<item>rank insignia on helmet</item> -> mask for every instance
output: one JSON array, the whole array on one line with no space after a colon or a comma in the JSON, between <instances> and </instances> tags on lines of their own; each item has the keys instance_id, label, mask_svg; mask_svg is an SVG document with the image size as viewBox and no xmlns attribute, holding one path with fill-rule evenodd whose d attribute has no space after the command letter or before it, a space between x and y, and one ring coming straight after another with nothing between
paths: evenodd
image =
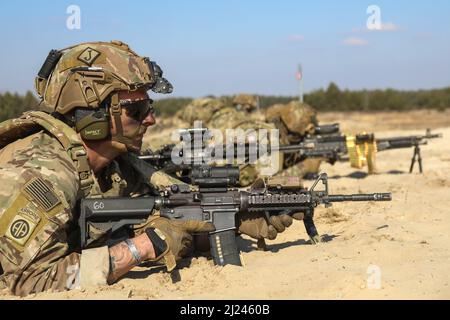
<instances>
[{"instance_id":1,"label":"rank insignia on helmet","mask_svg":"<svg viewBox=\"0 0 450 320\"><path fill-rule=\"evenodd\" d=\"M79 60L89 65L90 66L101 53L89 47L88 47L78 56L78 60Z\"/></svg>"}]
</instances>

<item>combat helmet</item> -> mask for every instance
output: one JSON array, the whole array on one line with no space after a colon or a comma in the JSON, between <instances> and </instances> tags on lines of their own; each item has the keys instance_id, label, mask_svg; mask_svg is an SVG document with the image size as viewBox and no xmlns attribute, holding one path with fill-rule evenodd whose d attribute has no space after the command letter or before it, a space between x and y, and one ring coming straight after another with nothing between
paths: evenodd
<instances>
[{"instance_id":1,"label":"combat helmet","mask_svg":"<svg viewBox=\"0 0 450 320\"><path fill-rule=\"evenodd\" d=\"M250 112L256 109L259 105L259 101L258 97L246 94L238 94L233 98L232 102L235 107L239 110L243 110L249 112Z\"/></svg>"},{"instance_id":2,"label":"combat helmet","mask_svg":"<svg viewBox=\"0 0 450 320\"><path fill-rule=\"evenodd\" d=\"M60 50L52 50L45 61L35 80L35 86L37 93L41 98L41 109L50 113L55 113L63 115L71 115L75 109L92 110L82 121L75 118L77 132L82 131L82 138L95 140L104 139L109 132L108 121L108 115L99 113L99 109L107 100L112 110L113 116L117 125L121 110L117 92L122 90L131 91L142 90L151 90L157 93L171 93L173 88L169 81L162 77L163 72L159 66L148 58L139 56L124 43L118 40L109 42L93 42L83 43ZM118 132L112 139L126 144L130 143L129 137L124 137L122 132ZM94 136L87 135L83 136L84 132L101 132ZM86 127L91 129L93 127L99 130L86 130Z\"/></svg>"},{"instance_id":3,"label":"combat helmet","mask_svg":"<svg viewBox=\"0 0 450 320\"><path fill-rule=\"evenodd\" d=\"M310 105L296 101L292 101L287 104L276 104L266 109L266 121L273 122L278 119L282 122L289 132L298 134L302 136L313 131L315 126L317 126L317 113Z\"/></svg>"}]
</instances>

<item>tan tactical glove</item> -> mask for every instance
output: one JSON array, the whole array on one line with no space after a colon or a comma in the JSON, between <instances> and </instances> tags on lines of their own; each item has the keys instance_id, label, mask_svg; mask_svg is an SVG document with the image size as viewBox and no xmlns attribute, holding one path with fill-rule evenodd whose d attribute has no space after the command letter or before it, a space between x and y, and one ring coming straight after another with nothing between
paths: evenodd
<instances>
[{"instance_id":1,"label":"tan tactical glove","mask_svg":"<svg viewBox=\"0 0 450 320\"><path fill-rule=\"evenodd\" d=\"M299 220L303 220L305 214L301 213L296 213L291 216L284 214L277 216L271 216L268 220L264 213L254 213L247 212L238 214L237 219L237 228L239 233L245 234L253 238L258 239L267 239L272 240L276 238L277 234L282 232L293 223L293 218Z\"/></svg>"},{"instance_id":2,"label":"tan tactical glove","mask_svg":"<svg viewBox=\"0 0 450 320\"><path fill-rule=\"evenodd\" d=\"M262 239L267 239L272 240L276 238L277 234L282 232L293 223L293 218L297 220L303 220L304 214L301 212L296 213L291 216L284 214L277 216L270 216L268 219L265 214L261 212L257 213L243 212L245 213L239 213L236 218L236 226L239 233L245 234L255 239L261 240ZM257 179L250 188L256 190L265 188L265 179Z\"/></svg>"},{"instance_id":3,"label":"tan tactical glove","mask_svg":"<svg viewBox=\"0 0 450 320\"><path fill-rule=\"evenodd\" d=\"M213 224L207 222L190 220L184 221L177 221L157 216L155 216L150 218L145 231L152 242L157 256L157 257L151 261L157 261L163 258L169 272L173 270L176 266L176 261L188 255L193 250L193 236L189 233L195 233L210 232L216 230ZM166 243L160 244L159 238L155 238L155 234Z\"/></svg>"}]
</instances>

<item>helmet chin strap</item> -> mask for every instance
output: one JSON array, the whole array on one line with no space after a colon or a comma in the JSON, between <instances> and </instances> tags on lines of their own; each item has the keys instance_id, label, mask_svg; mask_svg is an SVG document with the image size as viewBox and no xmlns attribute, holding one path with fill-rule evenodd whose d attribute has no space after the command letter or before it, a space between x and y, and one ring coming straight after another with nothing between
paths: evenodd
<instances>
[{"instance_id":1,"label":"helmet chin strap","mask_svg":"<svg viewBox=\"0 0 450 320\"><path fill-rule=\"evenodd\" d=\"M122 109L119 101L118 94L116 93L111 96L111 111L114 121L116 129L116 133L111 135L111 140L118 142L126 146L127 150L131 152L135 152L136 153L141 151L133 145L134 140L132 139L140 133L142 125L137 126L136 130L128 136L124 134L123 129L121 118Z\"/></svg>"}]
</instances>

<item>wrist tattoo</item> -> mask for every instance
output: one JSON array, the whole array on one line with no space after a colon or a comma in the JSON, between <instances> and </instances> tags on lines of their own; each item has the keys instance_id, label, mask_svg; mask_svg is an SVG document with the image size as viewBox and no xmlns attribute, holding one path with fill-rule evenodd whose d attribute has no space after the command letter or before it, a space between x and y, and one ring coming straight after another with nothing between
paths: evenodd
<instances>
[{"instance_id":1,"label":"wrist tattoo","mask_svg":"<svg viewBox=\"0 0 450 320\"><path fill-rule=\"evenodd\" d=\"M128 245L124 241L114 246L109 249L110 255L110 273L108 278L109 282L113 282L126 273L137 264L132 254L129 249Z\"/></svg>"},{"instance_id":2,"label":"wrist tattoo","mask_svg":"<svg viewBox=\"0 0 450 320\"><path fill-rule=\"evenodd\" d=\"M110 254L110 259L109 257L110 265L110 273L113 273L116 269L115 262L115 258L114 256Z\"/></svg>"}]
</instances>

